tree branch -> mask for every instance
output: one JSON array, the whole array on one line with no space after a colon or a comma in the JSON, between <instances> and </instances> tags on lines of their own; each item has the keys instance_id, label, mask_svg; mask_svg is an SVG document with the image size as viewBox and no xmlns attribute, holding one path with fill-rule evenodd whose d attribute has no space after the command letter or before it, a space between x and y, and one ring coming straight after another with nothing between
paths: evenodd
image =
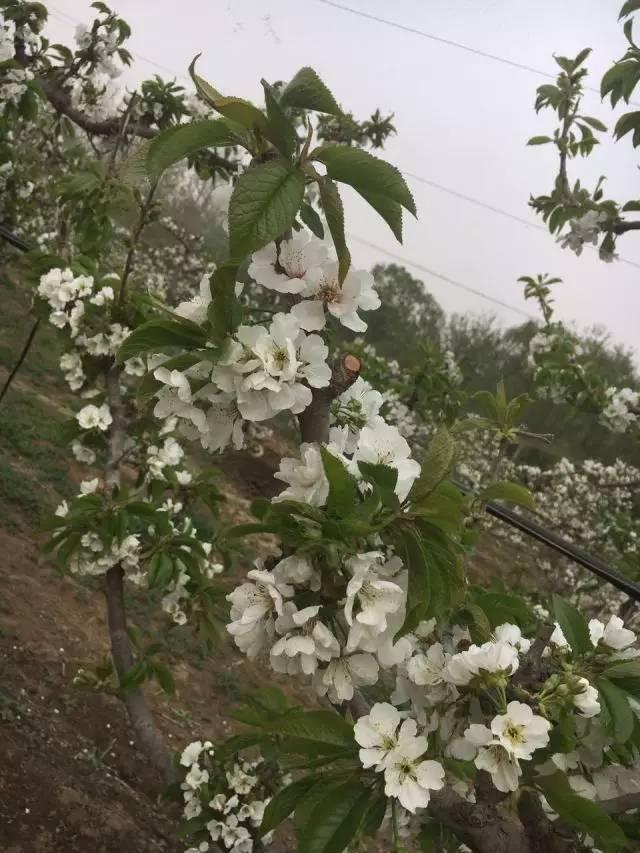
<instances>
[{"instance_id":1,"label":"tree branch","mask_svg":"<svg viewBox=\"0 0 640 853\"><path fill-rule=\"evenodd\" d=\"M112 658L120 684L135 662L128 633L124 589L124 572L120 564L109 569L106 575L105 591ZM172 758L162 734L155 724L153 716L146 703L144 695L140 687L124 692L124 701L132 728L143 749L169 785L174 781L175 773ZM105 488L112 490L120 486L120 462L124 452L126 433L126 419L120 392L120 368L113 364L106 375L107 399L113 419L109 433L107 462L105 468Z\"/></svg>"},{"instance_id":2,"label":"tree branch","mask_svg":"<svg viewBox=\"0 0 640 853\"><path fill-rule=\"evenodd\" d=\"M0 390L0 402L4 399L15 377L19 371L27 356L37 333L41 320L37 318L32 327L21 352L15 364L8 375L3 386Z\"/></svg>"},{"instance_id":3,"label":"tree branch","mask_svg":"<svg viewBox=\"0 0 640 853\"><path fill-rule=\"evenodd\" d=\"M618 815L631 810L640 809L640 791L622 795L618 797L598 802L598 805L606 812L611 815Z\"/></svg>"},{"instance_id":4,"label":"tree branch","mask_svg":"<svg viewBox=\"0 0 640 853\"><path fill-rule=\"evenodd\" d=\"M120 133L122 125L122 116L119 115L100 120L88 116L75 106L69 93L52 74L51 76L39 76L37 79L43 93L56 112L67 117L76 125L91 135L107 137L116 136ZM128 124L128 132L135 136L151 140L159 134L159 130L141 122L134 121ZM14 41L14 58L24 69L31 65L32 59L27 55L24 39L17 35ZM214 153L210 153L213 165L231 172L237 172L237 163Z\"/></svg>"},{"instance_id":5,"label":"tree branch","mask_svg":"<svg viewBox=\"0 0 640 853\"><path fill-rule=\"evenodd\" d=\"M554 625L544 624L541 628L522 664L514 675L512 681L515 685L522 686L539 682L542 675L543 665L543 653L548 644L555 627Z\"/></svg>"},{"instance_id":6,"label":"tree branch","mask_svg":"<svg viewBox=\"0 0 640 853\"><path fill-rule=\"evenodd\" d=\"M338 397L354 383L360 374L361 362L356 356L347 353L340 363L334 366L329 386L319 389L313 389L311 403L299 416L300 430L302 442L312 442L323 443L329 440L330 408L332 401Z\"/></svg>"}]
</instances>

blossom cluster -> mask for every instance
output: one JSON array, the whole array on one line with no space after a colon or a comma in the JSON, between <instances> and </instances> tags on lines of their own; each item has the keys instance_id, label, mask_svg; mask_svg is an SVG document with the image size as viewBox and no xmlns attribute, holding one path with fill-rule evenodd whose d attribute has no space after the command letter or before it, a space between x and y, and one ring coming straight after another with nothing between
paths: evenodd
<instances>
[{"instance_id":1,"label":"blossom cluster","mask_svg":"<svg viewBox=\"0 0 640 853\"><path fill-rule=\"evenodd\" d=\"M224 350L216 362L202 361L182 371L162 367L162 355L154 360L154 376L161 384L154 412L159 419L175 415L186 425L189 436L199 437L203 446L213 451L222 449L231 441L236 448L243 446L245 423L261 423L284 411L299 414L311 404L312 389L328 387L332 372L327 362L329 349L317 331L324 329L328 314L350 329L361 330L367 327L357 311L377 308L380 304L370 275L364 271L350 271L343 283L339 284L337 262L329 260L329 251L324 242L301 232L278 247L273 243L253 255L248 271L257 284L296 300L289 313L276 313L268 325L241 325L225 345ZM175 313L194 322L204 323L211 300L209 276L205 275L201 281L199 295L177 306Z\"/></svg>"},{"instance_id":2,"label":"blossom cluster","mask_svg":"<svg viewBox=\"0 0 640 853\"><path fill-rule=\"evenodd\" d=\"M155 510L158 522L162 522L162 537L169 546L172 538L177 538L182 544L172 557L175 569L162 588L161 607L175 624L184 625L187 621L188 604L200 582L207 584L223 571L223 565L216 561L212 542L202 541L202 537L181 502L167 497L158 510L153 500L144 501L150 513ZM69 558L68 565L70 572L81 577L96 577L105 575L113 566L120 565L128 581L141 588L151 588L150 570L160 534L155 523L137 524L134 532L126 531L122 534L108 538L100 531L93 531L90 522ZM103 487L99 477L81 482L78 498L103 495ZM63 501L54 512L61 522L57 529L62 530L62 521L75 521L76 501ZM204 554L204 558L198 558L198 576L195 581L190 569L194 555Z\"/></svg>"},{"instance_id":3,"label":"blossom cluster","mask_svg":"<svg viewBox=\"0 0 640 853\"><path fill-rule=\"evenodd\" d=\"M215 756L215 748L210 741L194 741L186 746L180 757L180 765L185 771L184 780L181 784L184 820L191 821L198 817L202 829L195 833L195 846L190 847L185 853L204 853L221 848L232 853L251 853L259 836L258 829L270 797L268 793L268 773L262 760L246 760L218 761ZM262 844L268 846L273 834L266 834L261 840Z\"/></svg>"},{"instance_id":4,"label":"blossom cluster","mask_svg":"<svg viewBox=\"0 0 640 853\"><path fill-rule=\"evenodd\" d=\"M117 52L122 40L120 33L116 28L98 27L88 27L83 24L78 24L75 31L75 41L79 51L88 55L97 75L104 75L110 78L117 78L122 72L122 64L118 57Z\"/></svg>"},{"instance_id":5,"label":"blossom cluster","mask_svg":"<svg viewBox=\"0 0 640 853\"><path fill-rule=\"evenodd\" d=\"M581 255L585 245L597 246L598 241L606 223L610 219L610 215L605 211L589 210L579 218L570 220L568 231L560 235L557 239L563 249L568 248L578 256ZM611 263L618 259L618 255L613 251L611 247L607 248L602 245L599 250L599 257L606 263Z\"/></svg>"},{"instance_id":6,"label":"blossom cluster","mask_svg":"<svg viewBox=\"0 0 640 853\"><path fill-rule=\"evenodd\" d=\"M631 426L637 424L640 416L640 393L629 388L622 388L608 387L605 392L607 403L602 412L601 419L614 432L625 432Z\"/></svg>"},{"instance_id":7,"label":"blossom cluster","mask_svg":"<svg viewBox=\"0 0 640 853\"><path fill-rule=\"evenodd\" d=\"M83 357L113 357L131 330L117 322L110 322L111 305L114 299L114 288L106 282L113 280L113 276L104 276L100 286L96 286L93 276L77 275L70 269L53 268L41 277L37 293L50 307L49 322L57 328L67 330L74 348L61 357L60 366L71 389L76 391L82 388L86 379ZM141 376L144 371L144 364L137 358L128 361L125 365L125 373Z\"/></svg>"},{"instance_id":8,"label":"blossom cluster","mask_svg":"<svg viewBox=\"0 0 640 853\"><path fill-rule=\"evenodd\" d=\"M533 643L515 623L498 625L487 642L473 643L468 627L433 618L400 635L407 613L407 570L397 553L371 535L369 551L362 548L340 558L338 592L334 568L330 581L324 574L323 562L307 552L288 549L286 555L257 565L228 597L231 607L228 629L239 649L250 657L266 656L275 672L311 678L316 691L336 705L351 701L359 688L382 684L390 701L376 703L354 726L362 766L384 775L385 793L410 814L427 806L433 793L447 783L472 802L476 794L470 778L460 779L448 768L447 759L472 762L478 770L487 771L499 792L517 791L528 761L538 774L552 773L565 759L565 753L548 754L552 731L563 715L572 711L580 738L603 744L597 761L588 768L578 761L569 777L574 787L594 786L600 772L611 773L607 746L614 741L600 721L601 706L598 691L589 679L593 669L638 655L636 636L614 615L606 625L593 619L590 624L593 664L580 665L557 623L545 654L545 676L540 683L519 691L517 678ZM333 406L334 423L326 449L357 477L357 459L384 463L398 470L396 492L402 501L420 468L411 459L405 439L380 419L381 396L361 380ZM272 502L295 501L317 509L325 506L331 488L319 446L303 443L299 458L283 459L277 477L288 485ZM372 446L377 430L381 440L374 451ZM394 431L393 442L386 438L389 429ZM402 441L408 453L397 452Z\"/></svg>"}]
</instances>

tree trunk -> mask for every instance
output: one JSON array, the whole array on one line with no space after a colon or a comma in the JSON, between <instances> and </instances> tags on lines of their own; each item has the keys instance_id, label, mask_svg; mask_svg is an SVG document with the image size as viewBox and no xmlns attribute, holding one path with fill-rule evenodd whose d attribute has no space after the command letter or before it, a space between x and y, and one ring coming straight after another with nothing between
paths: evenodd
<instances>
[{"instance_id":1,"label":"tree trunk","mask_svg":"<svg viewBox=\"0 0 640 853\"><path fill-rule=\"evenodd\" d=\"M156 725L141 688L137 687L124 693L124 701L133 731L141 746L154 765L162 774L167 784L171 784L175 779L175 770L172 758L162 734ZM115 565L107 572L105 590L112 659L120 682L134 663L134 657L128 633L124 592L124 571L120 565ZM120 487L120 466L124 451L126 434L126 422L120 392L120 370L114 363L107 375L107 399L113 420L109 430L107 462L105 472L105 487L112 489Z\"/></svg>"}]
</instances>

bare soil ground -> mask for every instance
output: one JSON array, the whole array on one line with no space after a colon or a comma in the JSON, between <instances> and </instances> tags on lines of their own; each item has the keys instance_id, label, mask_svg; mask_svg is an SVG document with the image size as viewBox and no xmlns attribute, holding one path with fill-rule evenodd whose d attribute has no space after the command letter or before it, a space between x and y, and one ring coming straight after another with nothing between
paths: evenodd
<instances>
[{"instance_id":1,"label":"bare soil ground","mask_svg":"<svg viewBox=\"0 0 640 853\"><path fill-rule=\"evenodd\" d=\"M62 498L75 493L84 472L70 460L59 429L68 414L70 398L56 368L60 352L50 330L42 328L20 377L0 408L0 853L139 853L184 851L186 845L177 839L178 808L162 799L162 789L130 732L123 706L116 697L74 686L73 679L80 666L100 662L109 652L102 591L98 582L89 584L61 575L40 556L40 523ZM228 712L251 686L282 682L273 674L224 648L208 653L186 630L176 632L166 661L174 674L178 693L170 699L153 687L145 686L162 730L177 750L195 738L220 738L229 733ZM226 501L225 512L235 520L247 520L252 497L273 495L279 488L272 475L287 443L274 439L259 458L244 452L231 452L217 460ZM5 377L31 326L26 299L0 271L3 311L0 320L0 384ZM473 567L479 580L497 576L512 579L518 571L516 553L488 539ZM131 600L132 624L143 630L154 627L154 618L142 598ZM303 703L313 700L302 686L294 698ZM544 578L530 578L527 586L544 584Z\"/></svg>"}]
</instances>

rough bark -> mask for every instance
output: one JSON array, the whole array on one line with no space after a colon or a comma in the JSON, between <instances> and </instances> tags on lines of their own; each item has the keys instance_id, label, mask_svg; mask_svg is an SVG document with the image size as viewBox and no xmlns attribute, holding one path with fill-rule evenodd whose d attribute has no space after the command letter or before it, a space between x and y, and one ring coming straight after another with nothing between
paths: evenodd
<instances>
[{"instance_id":1,"label":"rough bark","mask_svg":"<svg viewBox=\"0 0 640 853\"><path fill-rule=\"evenodd\" d=\"M135 662L128 631L124 591L124 571L119 564L107 571L105 589L112 658L120 684ZM168 784L174 781L175 775L173 761L162 734L156 725L141 688L137 687L124 693L124 701L132 728L140 745ZM126 434L126 421L119 386L121 370L114 364L107 374L107 398L113 420L109 431L108 454L105 472L105 487L112 490L120 486L120 466L124 453Z\"/></svg>"}]
</instances>

